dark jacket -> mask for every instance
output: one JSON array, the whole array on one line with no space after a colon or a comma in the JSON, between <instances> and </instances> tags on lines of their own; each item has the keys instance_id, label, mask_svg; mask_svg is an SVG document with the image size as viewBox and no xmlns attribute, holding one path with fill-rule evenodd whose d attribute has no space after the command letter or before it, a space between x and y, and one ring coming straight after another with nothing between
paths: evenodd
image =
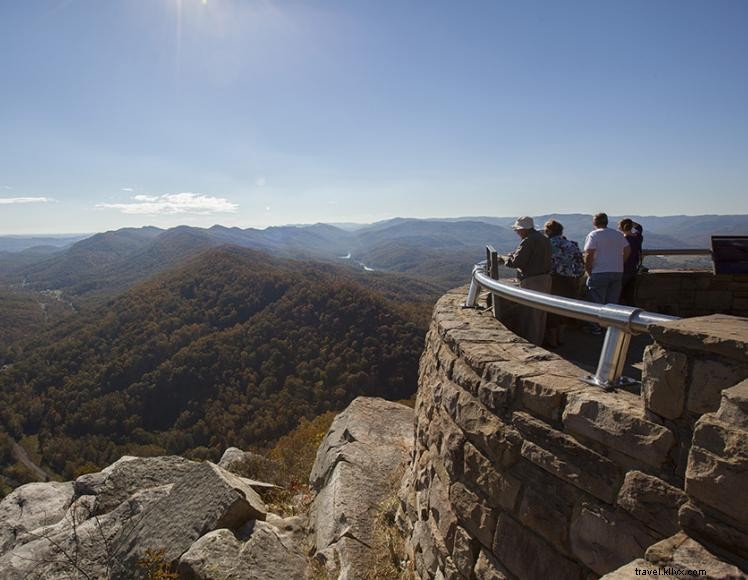
<instances>
[{"instance_id":1,"label":"dark jacket","mask_svg":"<svg viewBox=\"0 0 748 580\"><path fill-rule=\"evenodd\" d=\"M638 232L624 234L628 242L631 249L628 259L624 263L624 278L630 278L636 273L641 260L643 236Z\"/></svg>"},{"instance_id":2,"label":"dark jacket","mask_svg":"<svg viewBox=\"0 0 748 580\"><path fill-rule=\"evenodd\" d=\"M551 247L550 240L543 234L533 229L529 235L521 241L517 249L509 257L505 265L518 269L518 278L523 279L528 277L550 273L551 267Z\"/></svg>"}]
</instances>

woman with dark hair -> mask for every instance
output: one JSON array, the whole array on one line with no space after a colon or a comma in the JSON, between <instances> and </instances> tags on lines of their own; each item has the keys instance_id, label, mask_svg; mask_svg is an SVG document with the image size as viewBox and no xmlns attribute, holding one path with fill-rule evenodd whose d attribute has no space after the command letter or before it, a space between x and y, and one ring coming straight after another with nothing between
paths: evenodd
<instances>
[{"instance_id":1,"label":"woman with dark hair","mask_svg":"<svg viewBox=\"0 0 748 580\"><path fill-rule=\"evenodd\" d=\"M619 223L619 228L628 242L630 249L630 255L624 260L624 265L622 281L621 304L633 306L634 300L636 275L639 269L641 262L641 254L643 241L642 226L635 222L629 218L624 218Z\"/></svg>"},{"instance_id":2,"label":"woman with dark hair","mask_svg":"<svg viewBox=\"0 0 748 580\"><path fill-rule=\"evenodd\" d=\"M555 220L549 220L544 224L545 232L551 243L551 294L571 298L576 298L578 294L579 282L580 278L584 272L584 263L582 253L577 243L566 239L563 235L563 225ZM567 318L553 314L548 314L546 332L546 345L551 348L557 347L562 341L562 334Z\"/></svg>"}]
</instances>

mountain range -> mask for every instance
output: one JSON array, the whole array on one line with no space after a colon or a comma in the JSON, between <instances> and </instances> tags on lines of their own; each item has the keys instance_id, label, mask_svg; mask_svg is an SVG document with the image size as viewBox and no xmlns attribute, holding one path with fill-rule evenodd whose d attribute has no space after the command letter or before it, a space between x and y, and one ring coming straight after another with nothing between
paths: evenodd
<instances>
[{"instance_id":1,"label":"mountain range","mask_svg":"<svg viewBox=\"0 0 748 580\"><path fill-rule=\"evenodd\" d=\"M267 228L263 230L224 227L124 228L52 245L24 247L14 238L15 250L0 252L0 440L0 488L34 478L13 460L14 441L30 441L37 461L49 474L69 477L109 463L124 453L147 454L181 453L200 458L213 458L225 445L266 446L294 427L300 419L343 407L360 393L403 399L414 392L418 362L432 304L444 290L467 283L473 264L483 259L487 243L506 253L519 243L510 218L475 217L450 220L395 219L363 226L318 224ZM645 229L645 247L697 247L706 245L710 234L748 232L748 215L657 218L636 217ZM537 225L552 217L564 223L568 237L581 240L590 227L590 215L537 216Z\"/></svg>"},{"instance_id":2,"label":"mountain range","mask_svg":"<svg viewBox=\"0 0 748 580\"><path fill-rule=\"evenodd\" d=\"M491 244L503 253L509 251L517 245L517 237L511 229L514 217L474 217L466 218L422 220L397 218L355 228L347 224L342 227L325 224L273 227L262 230L233 228L216 225L208 229L181 226L165 230L153 227L127 228L97 234L61 247L46 245L21 248L18 237L13 237L13 246L22 251L0 252L0 284L37 290L63 290L71 299L99 295L110 296L209 248L231 245L259 250L276 256L309 260L334 262L357 270L393 272L426 280L444 289L465 283L475 262L484 258L484 245ZM708 247L711 234L743 234L748 232L748 215L727 216L632 216L644 226L645 248L691 248ZM591 216L580 214L550 214L536 217L537 227L553 217L565 225L565 236L581 242L591 227ZM7 247L7 238L0 238L0 248ZM31 245L43 238L35 237L28 240ZM611 225L619 218L611 215Z\"/></svg>"}]
</instances>

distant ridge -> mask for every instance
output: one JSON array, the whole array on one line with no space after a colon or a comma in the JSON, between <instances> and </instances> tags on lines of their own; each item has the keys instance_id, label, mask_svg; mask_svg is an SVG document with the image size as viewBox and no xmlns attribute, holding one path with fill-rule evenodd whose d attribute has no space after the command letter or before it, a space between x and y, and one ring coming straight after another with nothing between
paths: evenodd
<instances>
[{"instance_id":1,"label":"distant ridge","mask_svg":"<svg viewBox=\"0 0 748 580\"><path fill-rule=\"evenodd\" d=\"M224 245L233 245L262 251L275 256L330 262L354 268L390 272L423 278L445 289L464 283L473 264L483 258L483 247L488 243L505 253L516 247L517 238L510 228L515 218L479 216L442 219L395 218L364 225L343 224L345 228L323 223L308 225L270 227L263 230L215 225L209 228L181 226L165 230L153 227L129 228L99 233L63 247L26 248L24 252L0 252L0 282L6 285L23 284L34 290L59 289L74 296L116 293L207 249ZM711 234L748 234L748 215L706 215L702 216L630 216L644 226L645 248L707 248ZM539 229L547 219L556 219L564 225L566 236L581 243L591 228L591 214L548 214L534 217ZM612 226L621 216L610 216ZM339 258L350 254L350 259L345 261ZM16 238L16 247L23 247ZM47 238L32 238L36 242Z\"/></svg>"}]
</instances>

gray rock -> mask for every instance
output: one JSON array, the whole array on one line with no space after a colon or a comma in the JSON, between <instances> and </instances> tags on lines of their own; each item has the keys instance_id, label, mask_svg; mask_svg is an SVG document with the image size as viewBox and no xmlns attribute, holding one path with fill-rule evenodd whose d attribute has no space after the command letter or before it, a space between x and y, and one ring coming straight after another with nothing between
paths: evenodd
<instances>
[{"instance_id":1,"label":"gray rock","mask_svg":"<svg viewBox=\"0 0 748 580\"><path fill-rule=\"evenodd\" d=\"M196 463L179 456L143 457L124 456L100 472L83 475L76 479L74 483L76 495L95 495L96 499L94 510L96 514L101 514L113 509L137 491L175 483L193 467Z\"/></svg>"},{"instance_id":2,"label":"gray rock","mask_svg":"<svg viewBox=\"0 0 748 580\"><path fill-rule=\"evenodd\" d=\"M513 424L523 436L525 440L522 446L522 456L551 474L607 502L613 502L621 479L620 469L613 462L579 443L574 438L555 429L525 413L515 412L512 418Z\"/></svg>"},{"instance_id":3,"label":"gray rock","mask_svg":"<svg viewBox=\"0 0 748 580\"><path fill-rule=\"evenodd\" d=\"M484 549L482 549L479 554L474 570L474 576L476 580L509 580L511 577L510 573L501 565L491 553Z\"/></svg>"},{"instance_id":4,"label":"gray rock","mask_svg":"<svg viewBox=\"0 0 748 580\"><path fill-rule=\"evenodd\" d=\"M466 578L470 578L476 560L475 555L475 550L477 546L476 542L471 538L469 533L464 528L457 526L455 532L454 546L452 552L452 558L459 573Z\"/></svg>"},{"instance_id":5,"label":"gray rock","mask_svg":"<svg viewBox=\"0 0 748 580\"><path fill-rule=\"evenodd\" d=\"M695 358L691 374L687 404L688 411L697 414L701 414L716 411L720 404L721 392L735 385L748 377L748 361L740 364L722 359L714 360Z\"/></svg>"},{"instance_id":6,"label":"gray rock","mask_svg":"<svg viewBox=\"0 0 748 580\"><path fill-rule=\"evenodd\" d=\"M626 393L603 393L592 390L586 393L572 396L563 413L563 425L568 432L586 437L653 467L661 467L668 459L668 454L675 442L673 433L665 427L644 418L641 403L638 399L630 400Z\"/></svg>"},{"instance_id":7,"label":"gray rock","mask_svg":"<svg viewBox=\"0 0 748 580\"><path fill-rule=\"evenodd\" d=\"M218 463L219 466L235 474L253 481L253 487L275 487L271 484L257 481L258 478L268 479L271 481L277 481L278 473L280 469L280 465L262 455L250 452L244 451L235 447L228 447Z\"/></svg>"},{"instance_id":8,"label":"gray rock","mask_svg":"<svg viewBox=\"0 0 748 580\"><path fill-rule=\"evenodd\" d=\"M679 513L679 521L682 527L690 536L720 553L724 556L737 561L742 569L748 569L748 530L743 526L736 526L726 522L724 516L716 518L716 514L705 507L690 501L681 506Z\"/></svg>"},{"instance_id":9,"label":"gray rock","mask_svg":"<svg viewBox=\"0 0 748 580\"><path fill-rule=\"evenodd\" d=\"M72 483L46 482L42 483L31 483L18 487L0 502L0 555L12 548L16 543L16 538L26 532L58 522L63 518L73 498L74 492Z\"/></svg>"},{"instance_id":10,"label":"gray rock","mask_svg":"<svg viewBox=\"0 0 748 580\"><path fill-rule=\"evenodd\" d=\"M695 428L686 474L686 492L699 501L721 512L742 525L748 527L748 502L735 500L743 495L748 487L748 430L724 423L710 413L701 417Z\"/></svg>"},{"instance_id":11,"label":"gray rock","mask_svg":"<svg viewBox=\"0 0 748 580\"><path fill-rule=\"evenodd\" d=\"M477 399L464 390L454 387L445 398L445 409L455 422L464 432L467 438L498 467L503 468L509 467L519 459L522 439L517 431L510 425L504 422L494 415Z\"/></svg>"},{"instance_id":12,"label":"gray rock","mask_svg":"<svg viewBox=\"0 0 748 580\"><path fill-rule=\"evenodd\" d=\"M678 517L678 509L688 499L683 491L668 484L659 478L636 471L632 471L626 474L625 480L618 495L617 504L644 524L666 536L674 534L679 530Z\"/></svg>"},{"instance_id":13,"label":"gray rock","mask_svg":"<svg viewBox=\"0 0 748 580\"><path fill-rule=\"evenodd\" d=\"M497 512L493 509L481 498L463 484L458 482L450 486L449 497L457 517L468 532L486 547L490 548L493 540L493 532L496 526Z\"/></svg>"},{"instance_id":14,"label":"gray rock","mask_svg":"<svg viewBox=\"0 0 748 580\"><path fill-rule=\"evenodd\" d=\"M359 465L368 465L373 460L382 462L379 467L392 469L400 464L403 452L409 453L412 448L414 417L413 412L409 407L377 398L359 397L350 404L348 408L336 417L318 450L315 462L310 475L310 483L316 489L320 489L339 462L344 461ZM367 455L372 452L376 452L375 458Z\"/></svg>"},{"instance_id":15,"label":"gray rock","mask_svg":"<svg viewBox=\"0 0 748 580\"><path fill-rule=\"evenodd\" d=\"M222 528L237 529L250 520L264 520L267 512L264 504L255 491L241 478L209 462L193 465L173 487L167 495L145 509L132 530L120 533L114 542L116 558L128 568L133 569L148 549L155 550L164 550L164 561L174 564L198 538L211 531Z\"/></svg>"},{"instance_id":16,"label":"gray rock","mask_svg":"<svg viewBox=\"0 0 748 580\"><path fill-rule=\"evenodd\" d=\"M521 486L521 482L507 472L501 473L495 470L491 462L470 443L464 443L464 473L467 480L472 482L478 487L490 506L503 509L511 512L515 509Z\"/></svg>"},{"instance_id":17,"label":"gray rock","mask_svg":"<svg viewBox=\"0 0 748 580\"><path fill-rule=\"evenodd\" d=\"M661 416L670 419L675 419L682 414L685 402L687 359L685 354L664 349L659 345L655 344L647 347L644 354L644 367L642 383L642 396L648 409Z\"/></svg>"},{"instance_id":18,"label":"gray rock","mask_svg":"<svg viewBox=\"0 0 748 580\"><path fill-rule=\"evenodd\" d=\"M433 577L438 567L437 553L437 549L434 543L434 539L432 535L427 522L423 521L418 521L414 526L413 534L410 540L413 546L416 557L416 566L418 571L422 577Z\"/></svg>"},{"instance_id":19,"label":"gray rock","mask_svg":"<svg viewBox=\"0 0 748 580\"><path fill-rule=\"evenodd\" d=\"M9 580L36 578L40 579L133 577L137 574L135 566L124 566L114 554L118 536L130 533L145 509L169 493L171 485L139 491L115 509L101 516L94 516L95 498L91 496L82 496L73 503L60 521L54 524L26 533L13 550L0 557L0 579Z\"/></svg>"},{"instance_id":20,"label":"gray rock","mask_svg":"<svg viewBox=\"0 0 748 580\"><path fill-rule=\"evenodd\" d=\"M516 517L522 525L539 535L561 553L568 557L572 554L569 545L569 529L575 506L582 498L589 497L575 487L562 481L528 462L521 462L513 472L523 483L523 491Z\"/></svg>"},{"instance_id":21,"label":"gray rock","mask_svg":"<svg viewBox=\"0 0 748 580\"><path fill-rule=\"evenodd\" d=\"M550 421L559 421L567 396L584 391L587 387L576 378L572 378L547 374L519 379L518 394L523 407L535 415Z\"/></svg>"},{"instance_id":22,"label":"gray rock","mask_svg":"<svg viewBox=\"0 0 748 580\"><path fill-rule=\"evenodd\" d=\"M304 580L307 562L297 537L283 529L262 521L251 521L235 533L227 529L218 529L199 538L180 559L178 569L180 577L187 579L213 580L232 579L261 580L272 578L282 578L290 580ZM299 523L274 520L275 524L296 529Z\"/></svg>"},{"instance_id":23,"label":"gray rock","mask_svg":"<svg viewBox=\"0 0 748 580\"><path fill-rule=\"evenodd\" d=\"M748 319L732 316L718 314L716 315L686 318L660 325L651 325L648 330L656 341L667 346L702 352L706 351L742 362L748 361Z\"/></svg>"},{"instance_id":24,"label":"gray rock","mask_svg":"<svg viewBox=\"0 0 748 580\"><path fill-rule=\"evenodd\" d=\"M722 399L720 407L715 417L724 423L748 430L748 380L744 380L733 387L722 391Z\"/></svg>"},{"instance_id":25,"label":"gray rock","mask_svg":"<svg viewBox=\"0 0 748 580\"><path fill-rule=\"evenodd\" d=\"M318 558L340 569L340 578L358 578L368 567L375 538L374 527L382 500L395 495L397 488L397 480L412 452L414 429L413 410L402 405L375 398L359 397L353 401L345 411L337 416L320 447L310 477L311 484L318 492L310 511L310 522Z\"/></svg>"},{"instance_id":26,"label":"gray rock","mask_svg":"<svg viewBox=\"0 0 748 580\"><path fill-rule=\"evenodd\" d=\"M691 570L704 570L708 578L716 580L745 580L748 576L733 564L726 562L705 548L703 545L681 532L650 547L646 553L646 558L652 565L675 570L670 575L674 576L681 572L685 575Z\"/></svg>"},{"instance_id":27,"label":"gray rock","mask_svg":"<svg viewBox=\"0 0 748 580\"><path fill-rule=\"evenodd\" d=\"M584 501L579 507L572 521L570 531L570 540L573 553L577 559L598 574L605 574L620 567L634 559L642 557L646 548L663 537L648 529L641 523L623 512L612 510L605 506Z\"/></svg>"},{"instance_id":28,"label":"gray rock","mask_svg":"<svg viewBox=\"0 0 748 580\"><path fill-rule=\"evenodd\" d=\"M505 514L501 514L497 526L492 552L501 563L516 577L529 580L545 580L551 578L562 578L566 580L580 580L582 571L579 565L561 555L542 539L509 517Z\"/></svg>"}]
</instances>

